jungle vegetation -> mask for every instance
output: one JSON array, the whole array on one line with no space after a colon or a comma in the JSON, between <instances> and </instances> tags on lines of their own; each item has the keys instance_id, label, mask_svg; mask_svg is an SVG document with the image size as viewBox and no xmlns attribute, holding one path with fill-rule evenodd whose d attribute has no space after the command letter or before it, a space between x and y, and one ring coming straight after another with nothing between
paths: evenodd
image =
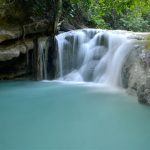
<instances>
[{"instance_id":1,"label":"jungle vegetation","mask_svg":"<svg viewBox=\"0 0 150 150\"><path fill-rule=\"evenodd\" d=\"M85 1L79 0L62 0L62 5L60 9L61 9L62 14L60 20L61 21L67 21L72 24L74 24L74 22L85 24L87 26L96 28L115 29L119 29L137 31L150 31L150 0L83 0ZM19 20L23 22L23 21L32 20L39 20L44 18L49 19L54 15L52 11L49 11L55 8L56 7L55 3L60 0L0 0L0 18L5 18L2 16L7 16L8 21L9 20Z\"/></svg>"}]
</instances>

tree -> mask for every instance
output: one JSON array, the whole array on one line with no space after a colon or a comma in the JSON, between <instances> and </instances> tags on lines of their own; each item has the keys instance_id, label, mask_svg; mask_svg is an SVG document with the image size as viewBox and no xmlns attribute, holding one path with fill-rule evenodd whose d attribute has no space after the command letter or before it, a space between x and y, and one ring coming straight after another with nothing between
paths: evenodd
<instances>
[{"instance_id":1,"label":"tree","mask_svg":"<svg viewBox=\"0 0 150 150\"><path fill-rule=\"evenodd\" d=\"M150 1L148 0L139 1L139 0L93 0L87 0L83 2L83 1L76 0L72 0L71 2L79 7L82 12L81 12L88 20L93 22L98 28L104 28L119 29L117 28L124 29L133 30L133 29L136 31L140 30L141 31L148 30L150 24L147 18L147 20L144 19L148 16L150 9ZM135 25L136 25L135 29L134 28ZM128 22L130 21L131 23ZM135 24L140 24L138 25Z\"/></svg>"}]
</instances>

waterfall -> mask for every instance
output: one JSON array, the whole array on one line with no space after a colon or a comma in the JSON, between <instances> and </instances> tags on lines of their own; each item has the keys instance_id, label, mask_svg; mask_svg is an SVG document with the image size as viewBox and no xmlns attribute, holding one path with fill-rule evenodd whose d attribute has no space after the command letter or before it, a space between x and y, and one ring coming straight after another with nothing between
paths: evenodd
<instances>
[{"instance_id":1,"label":"waterfall","mask_svg":"<svg viewBox=\"0 0 150 150\"><path fill-rule=\"evenodd\" d=\"M95 29L83 29L81 30L77 30L64 33L60 34L56 37L58 45L59 59L59 76L60 80L72 81L83 82L92 82L109 85L118 87L122 87L121 70L126 58L133 47L133 42L131 39L127 38L126 34L122 34L119 32Z\"/></svg>"},{"instance_id":2,"label":"waterfall","mask_svg":"<svg viewBox=\"0 0 150 150\"><path fill-rule=\"evenodd\" d=\"M38 55L39 53L38 59L38 63L39 70L38 73L39 71L38 75L39 73L39 78L42 79L47 79L47 61L46 54L47 56L46 51L47 47L46 44L47 38L43 37L45 38L39 38L38 41Z\"/></svg>"}]
</instances>

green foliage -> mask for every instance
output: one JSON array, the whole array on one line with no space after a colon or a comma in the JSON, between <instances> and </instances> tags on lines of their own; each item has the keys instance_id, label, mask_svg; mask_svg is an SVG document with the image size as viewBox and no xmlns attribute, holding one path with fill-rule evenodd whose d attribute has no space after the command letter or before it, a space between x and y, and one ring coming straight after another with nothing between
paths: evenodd
<instances>
[{"instance_id":1,"label":"green foliage","mask_svg":"<svg viewBox=\"0 0 150 150\"><path fill-rule=\"evenodd\" d=\"M95 26L97 28L110 29L111 28L104 20L104 19L98 16L94 16L94 14L91 18L91 20Z\"/></svg>"},{"instance_id":2,"label":"green foliage","mask_svg":"<svg viewBox=\"0 0 150 150\"><path fill-rule=\"evenodd\" d=\"M82 17L87 19L90 22L96 27L98 28L119 29L117 28L122 29L137 31L149 31L150 29L150 12L149 14L150 6L150 0L142 0L144 1L136 0L87 0L83 0L85 1L77 0L72 0L68 1L70 2L71 9L69 13L70 17L72 17L79 16L79 12L81 17L82 14Z\"/></svg>"},{"instance_id":3,"label":"green foliage","mask_svg":"<svg viewBox=\"0 0 150 150\"><path fill-rule=\"evenodd\" d=\"M3 17L2 15L0 16L3 20L3 22L8 22L20 24L21 22L25 22L29 19L32 14L32 0L28 1L30 0L0 0L0 11L3 12Z\"/></svg>"},{"instance_id":4,"label":"green foliage","mask_svg":"<svg viewBox=\"0 0 150 150\"><path fill-rule=\"evenodd\" d=\"M32 19L34 20L38 20L46 18L50 19L50 16L54 16L53 12L54 4L55 0L0 0L0 8L2 13L2 9L3 9L5 14L3 14L7 17L8 21L13 21L13 19L15 23L17 21L21 22L25 22L28 21ZM51 11L51 15L50 13ZM1 16L1 13L0 14Z\"/></svg>"},{"instance_id":5,"label":"green foliage","mask_svg":"<svg viewBox=\"0 0 150 150\"><path fill-rule=\"evenodd\" d=\"M148 31L150 27L150 25L147 20L143 20L145 19L140 15L136 16L136 17L132 14L128 14L130 15L125 15L121 18L120 18L119 22L120 20L120 28L123 29L135 31L142 31L140 32Z\"/></svg>"},{"instance_id":6,"label":"green foliage","mask_svg":"<svg viewBox=\"0 0 150 150\"><path fill-rule=\"evenodd\" d=\"M47 9L47 5L46 0L40 1L42 0L36 0L34 4L33 5L33 10L32 8L33 16L40 19L41 18L46 16L46 12L48 8Z\"/></svg>"},{"instance_id":7,"label":"green foliage","mask_svg":"<svg viewBox=\"0 0 150 150\"><path fill-rule=\"evenodd\" d=\"M93 26L93 27L111 29L123 29L137 31L150 31L150 0L83 0L63 0L63 8L62 19L73 20L75 24L75 22L82 22L87 23ZM0 16L2 16L5 12L9 19L14 18L22 20L27 20L31 18L36 19L51 18L55 16L54 7L55 0L0 0L0 6L4 6L4 9L0 11Z\"/></svg>"}]
</instances>

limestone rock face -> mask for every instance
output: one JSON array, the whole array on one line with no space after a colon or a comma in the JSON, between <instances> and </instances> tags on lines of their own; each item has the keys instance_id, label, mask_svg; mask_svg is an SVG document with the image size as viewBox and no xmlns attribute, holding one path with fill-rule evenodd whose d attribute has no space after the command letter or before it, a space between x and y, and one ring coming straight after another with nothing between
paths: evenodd
<instances>
[{"instance_id":1,"label":"limestone rock face","mask_svg":"<svg viewBox=\"0 0 150 150\"><path fill-rule=\"evenodd\" d=\"M34 71L37 71L35 64L34 66L35 60L38 65L38 55L36 55L36 51L38 51L38 42L36 42L40 37L49 36L54 38L54 36L57 32L57 28L58 24L61 14L62 0L53 1L51 0L43 5L39 5L34 3L34 1L25 0L19 1L21 0L2 0L0 3L1 4L0 13L0 80L5 79L11 79L26 78L29 74L33 77ZM41 15L35 12L42 8L43 9ZM51 45L54 45L54 39L51 43ZM33 79L37 80L35 77Z\"/></svg>"},{"instance_id":2,"label":"limestone rock face","mask_svg":"<svg viewBox=\"0 0 150 150\"><path fill-rule=\"evenodd\" d=\"M0 43L1 43L6 40L9 40L14 39L21 36L21 29L18 27L12 28L8 28L10 29L0 27Z\"/></svg>"},{"instance_id":3,"label":"limestone rock face","mask_svg":"<svg viewBox=\"0 0 150 150\"><path fill-rule=\"evenodd\" d=\"M31 22L26 24L19 25L19 24L0 24L0 80L7 79L14 79L23 78L21 79L28 78L29 76L33 76L33 63L32 61L34 56L33 52L35 48L35 45L34 40L44 36L49 28L49 32L51 32L51 26L49 26L49 24L48 20L44 19L43 20Z\"/></svg>"},{"instance_id":4,"label":"limestone rock face","mask_svg":"<svg viewBox=\"0 0 150 150\"><path fill-rule=\"evenodd\" d=\"M11 40L23 37L27 35L30 35L38 33L38 34L41 33L46 32L46 31L48 28L48 20L42 20L40 21L35 22L28 24L26 24L21 27L22 26L15 26L15 27L8 25L10 26L0 26L0 43L4 42L5 41ZM49 30L51 30L50 28Z\"/></svg>"},{"instance_id":5,"label":"limestone rock face","mask_svg":"<svg viewBox=\"0 0 150 150\"><path fill-rule=\"evenodd\" d=\"M140 103L149 104L150 104L150 88L146 88L143 84L142 86L138 88L137 92L138 100Z\"/></svg>"},{"instance_id":6,"label":"limestone rock face","mask_svg":"<svg viewBox=\"0 0 150 150\"><path fill-rule=\"evenodd\" d=\"M136 38L137 41L134 43L134 47L127 59L122 70L123 83L124 87L128 89L130 93L133 93L134 90L137 96L138 96L138 100L140 103L149 104L150 104L150 49L147 47L146 46L145 42L148 42L142 38L142 34L141 32L140 37L140 38ZM139 34L136 36L137 37L139 36ZM144 38L144 33L143 36Z\"/></svg>"},{"instance_id":7,"label":"limestone rock face","mask_svg":"<svg viewBox=\"0 0 150 150\"><path fill-rule=\"evenodd\" d=\"M8 47L2 51L0 49L0 80L8 79L25 78L23 77L28 75L27 74L31 71L28 66L29 66L29 63L31 64L31 60L29 55L32 54L32 49L28 49L23 45L17 45L13 47ZM30 62L28 62L29 60Z\"/></svg>"},{"instance_id":8,"label":"limestone rock face","mask_svg":"<svg viewBox=\"0 0 150 150\"><path fill-rule=\"evenodd\" d=\"M22 53L23 54L27 53L28 50L32 50L34 46L33 41L29 40L26 40L28 41L18 43L14 45L2 47L0 47L0 61L7 61L17 57L20 57L18 56Z\"/></svg>"}]
</instances>

